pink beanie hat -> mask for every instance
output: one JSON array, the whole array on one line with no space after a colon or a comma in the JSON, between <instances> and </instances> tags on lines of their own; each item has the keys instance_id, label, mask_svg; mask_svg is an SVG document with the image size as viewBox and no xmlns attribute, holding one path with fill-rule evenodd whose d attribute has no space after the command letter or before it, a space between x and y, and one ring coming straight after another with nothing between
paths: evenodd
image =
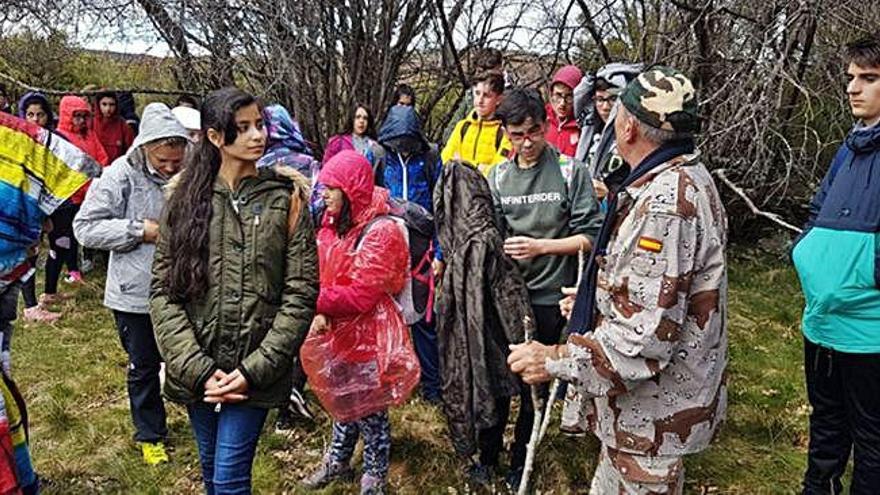
<instances>
[{"instance_id":1,"label":"pink beanie hat","mask_svg":"<svg viewBox=\"0 0 880 495\"><path fill-rule=\"evenodd\" d=\"M583 72L577 67L573 65L567 65L560 68L555 74L551 83L551 88L555 83L560 83L565 85L573 90L580 82L583 76Z\"/></svg>"}]
</instances>

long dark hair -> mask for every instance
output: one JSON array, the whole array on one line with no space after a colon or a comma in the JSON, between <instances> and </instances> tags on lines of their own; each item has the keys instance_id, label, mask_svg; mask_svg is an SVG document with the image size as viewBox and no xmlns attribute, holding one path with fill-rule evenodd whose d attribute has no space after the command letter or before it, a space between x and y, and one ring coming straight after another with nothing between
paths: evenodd
<instances>
[{"instance_id":1,"label":"long dark hair","mask_svg":"<svg viewBox=\"0 0 880 495\"><path fill-rule=\"evenodd\" d=\"M209 230L212 214L212 200L213 186L221 165L220 150L205 138L200 141L196 152L183 171L179 182L167 205L168 249L171 254L171 264L167 279L168 297L175 302L185 302L199 299L207 292L209 281ZM253 96L235 87L227 87L208 94L203 103L201 111L202 132L206 135L210 128L223 134L224 144L232 144L238 136L235 112L257 102Z\"/></svg>"},{"instance_id":2,"label":"long dark hair","mask_svg":"<svg viewBox=\"0 0 880 495\"><path fill-rule=\"evenodd\" d=\"M358 109L362 108L366 111L368 116L367 121L368 123L365 135L375 140L376 139L375 120L373 113L367 105L359 103L355 103L350 110L349 118L344 129L343 134L353 134L354 124L355 117Z\"/></svg>"},{"instance_id":3,"label":"long dark hair","mask_svg":"<svg viewBox=\"0 0 880 495\"><path fill-rule=\"evenodd\" d=\"M353 222L351 204L346 194L343 193L342 207L337 218L336 227L337 236L341 238L352 228Z\"/></svg>"}]
</instances>

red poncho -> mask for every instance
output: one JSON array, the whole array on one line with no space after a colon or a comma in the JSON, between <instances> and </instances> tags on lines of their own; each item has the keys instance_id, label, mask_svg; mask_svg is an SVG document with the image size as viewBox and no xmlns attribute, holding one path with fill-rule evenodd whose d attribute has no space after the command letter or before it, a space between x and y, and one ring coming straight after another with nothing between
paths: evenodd
<instances>
[{"instance_id":1,"label":"red poncho","mask_svg":"<svg viewBox=\"0 0 880 495\"><path fill-rule=\"evenodd\" d=\"M319 181L327 186L342 189L350 203L353 227L340 238L335 227L339 219L333 214L325 214L317 236L321 286L316 312L329 318L331 329L318 334L310 333L301 349L301 359L311 387L325 408L337 421L352 421L403 402L408 398L419 379L419 365L405 324L393 296L402 290L409 265L407 242L398 224L389 219L372 220L388 213L388 191L373 186L372 168L364 157L353 151L342 151L328 162L321 171Z\"/></svg>"},{"instance_id":2,"label":"red poncho","mask_svg":"<svg viewBox=\"0 0 880 495\"><path fill-rule=\"evenodd\" d=\"M80 97L69 95L61 99L59 107L59 121L56 131L68 141L97 161L103 167L110 165L110 160L94 131L87 126L81 129L74 129L73 122L73 113L78 112L87 112L91 115L91 110L88 103ZM69 199L73 204L81 204L90 185L90 181Z\"/></svg>"}]
</instances>

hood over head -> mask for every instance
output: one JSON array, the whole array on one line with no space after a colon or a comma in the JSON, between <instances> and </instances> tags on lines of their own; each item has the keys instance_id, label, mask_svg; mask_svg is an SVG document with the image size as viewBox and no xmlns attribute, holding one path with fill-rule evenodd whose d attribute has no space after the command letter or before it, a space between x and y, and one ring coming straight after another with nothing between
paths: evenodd
<instances>
[{"instance_id":1,"label":"hood over head","mask_svg":"<svg viewBox=\"0 0 880 495\"><path fill-rule=\"evenodd\" d=\"M201 116L199 111L193 108L184 106L178 106L170 110L172 113L182 125L186 129L192 131L201 131Z\"/></svg>"},{"instance_id":2,"label":"hood over head","mask_svg":"<svg viewBox=\"0 0 880 495\"><path fill-rule=\"evenodd\" d=\"M318 182L328 187L341 189L350 202L352 218L357 221L362 213L371 205L373 197L374 183L373 171L369 161L361 154L352 150L343 150L335 155L323 165L319 175Z\"/></svg>"},{"instance_id":3,"label":"hood over head","mask_svg":"<svg viewBox=\"0 0 880 495\"><path fill-rule=\"evenodd\" d=\"M602 79L611 85L609 92L613 94L618 94L626 87L629 82L637 77L644 69L644 64L638 63L613 62L601 67L596 74L596 79Z\"/></svg>"},{"instance_id":4,"label":"hood over head","mask_svg":"<svg viewBox=\"0 0 880 495\"><path fill-rule=\"evenodd\" d=\"M87 112L90 116L92 111L88 102L84 99L78 96L72 95L66 95L60 100L59 107L59 114L58 129L71 133L75 132L72 126L72 120L74 112Z\"/></svg>"},{"instance_id":5,"label":"hood over head","mask_svg":"<svg viewBox=\"0 0 880 495\"><path fill-rule=\"evenodd\" d=\"M420 120L414 108L409 106L401 105L395 105L390 108L379 132L378 139L383 146L394 151L399 151L399 145L405 142L412 143L413 147L420 148L407 150L416 153L427 150L428 146L426 139L422 133Z\"/></svg>"},{"instance_id":6,"label":"hood over head","mask_svg":"<svg viewBox=\"0 0 880 495\"><path fill-rule=\"evenodd\" d=\"M172 113L168 106L163 103L155 102L147 105L143 111L138 135L135 138L129 151L131 153L148 143L167 138L177 137L189 140L187 131Z\"/></svg>"},{"instance_id":7,"label":"hood over head","mask_svg":"<svg viewBox=\"0 0 880 495\"><path fill-rule=\"evenodd\" d=\"M36 103L42 106L48 117L48 122L50 127L55 121L55 115L51 104L46 96L39 92L28 92L19 100L17 108L19 117L25 120L27 107L32 104Z\"/></svg>"},{"instance_id":8,"label":"hood over head","mask_svg":"<svg viewBox=\"0 0 880 495\"><path fill-rule=\"evenodd\" d=\"M285 148L300 153L306 154L311 156L313 153L305 141L298 123L293 119L288 111L284 106L276 104L268 106L263 109L263 115L268 134L267 151L271 151L277 148Z\"/></svg>"}]
</instances>

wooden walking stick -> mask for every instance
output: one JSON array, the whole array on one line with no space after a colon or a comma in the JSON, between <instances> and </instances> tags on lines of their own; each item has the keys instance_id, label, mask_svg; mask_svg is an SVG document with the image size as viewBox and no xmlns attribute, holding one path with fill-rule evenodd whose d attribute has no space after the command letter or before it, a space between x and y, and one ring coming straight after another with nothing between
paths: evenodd
<instances>
[{"instance_id":1,"label":"wooden walking stick","mask_svg":"<svg viewBox=\"0 0 880 495\"><path fill-rule=\"evenodd\" d=\"M552 406L561 383L558 378L553 380L543 416L543 421L539 432L538 441L539 445L546 433L551 419ZM575 287L580 287L585 267L583 246L581 246L578 252L578 274Z\"/></svg>"},{"instance_id":2,"label":"wooden walking stick","mask_svg":"<svg viewBox=\"0 0 880 495\"><path fill-rule=\"evenodd\" d=\"M532 429L529 441L527 445L526 457L522 475L517 493L519 495L525 495L527 490L530 476L533 469L535 451L539 441L539 437L542 421L541 411L543 410L537 385L531 385L531 397L533 405L534 417ZM530 317L526 316L523 320L525 339L525 344L533 341L534 331L533 323Z\"/></svg>"},{"instance_id":3,"label":"wooden walking stick","mask_svg":"<svg viewBox=\"0 0 880 495\"><path fill-rule=\"evenodd\" d=\"M558 378L553 380L549 393L548 399L545 406L545 410L543 414L543 418L537 441L540 444L545 435L550 423L552 407L555 395L557 394L561 383Z\"/></svg>"}]
</instances>

